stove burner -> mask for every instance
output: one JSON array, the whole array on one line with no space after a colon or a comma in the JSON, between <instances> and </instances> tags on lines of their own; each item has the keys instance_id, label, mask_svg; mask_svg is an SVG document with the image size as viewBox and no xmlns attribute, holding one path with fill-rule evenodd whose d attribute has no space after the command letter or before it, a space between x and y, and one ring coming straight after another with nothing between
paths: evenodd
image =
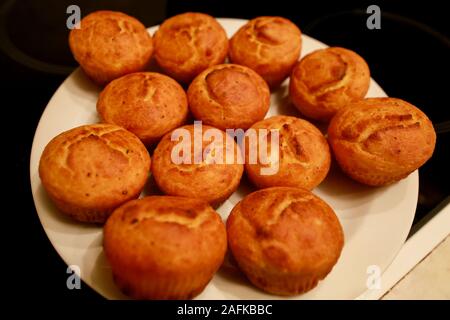
<instances>
[{"instance_id":1,"label":"stove burner","mask_svg":"<svg viewBox=\"0 0 450 320\"><path fill-rule=\"evenodd\" d=\"M7 56L20 64L24 65L31 69L46 73L55 74L68 74L73 71L74 67L51 63L46 62L31 56L17 47L11 39L8 32L8 24L7 26L8 17L16 1L14 0L9 0L4 3L0 10L0 48Z\"/></svg>"},{"instance_id":2,"label":"stove burner","mask_svg":"<svg viewBox=\"0 0 450 320\"><path fill-rule=\"evenodd\" d=\"M0 8L0 48L7 56L21 65L46 74L67 75L73 71L77 64L73 58L68 45L69 29L65 26L69 15L66 11L68 6L74 3L70 0L61 0L57 1L49 0L5 0ZM149 26L159 23L165 17L165 0L156 3L152 1L130 0L126 1L90 0L80 0L75 3L80 7L82 17L96 10L106 9L124 12L138 18L144 25Z\"/></svg>"}]
</instances>

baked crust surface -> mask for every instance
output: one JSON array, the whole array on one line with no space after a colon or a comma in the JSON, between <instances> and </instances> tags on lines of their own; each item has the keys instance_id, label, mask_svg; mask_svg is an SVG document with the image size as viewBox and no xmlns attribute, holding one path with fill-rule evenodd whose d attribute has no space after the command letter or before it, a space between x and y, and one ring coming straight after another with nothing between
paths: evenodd
<instances>
[{"instance_id":1,"label":"baked crust surface","mask_svg":"<svg viewBox=\"0 0 450 320\"><path fill-rule=\"evenodd\" d=\"M135 135L118 126L107 124L94 124L81 126L62 133L51 140L45 148L42 154L39 165L39 174L43 185L49 196L60 211L79 221L103 223L114 209L120 205L139 196L147 180L150 167L150 157L145 147Z\"/></svg>"},{"instance_id":2,"label":"baked crust surface","mask_svg":"<svg viewBox=\"0 0 450 320\"><path fill-rule=\"evenodd\" d=\"M239 128L246 129L256 122L263 119L269 109L270 103L270 91L265 81L254 71L246 67L233 64L224 64L211 67L204 71L194 79L189 87L188 92L189 107L195 118L201 120L206 124L224 130L228 128Z\"/></svg>"},{"instance_id":3,"label":"baked crust surface","mask_svg":"<svg viewBox=\"0 0 450 320\"><path fill-rule=\"evenodd\" d=\"M243 172L242 156L239 148L231 137L227 138L227 134L219 129L210 126L202 125L203 136L199 136L198 141L203 143L197 147L194 141L194 125L187 125L180 128L190 135L185 142L191 151L188 155L182 151L184 138L176 138L172 141L172 135L173 131L165 135L160 142L154 152L152 162L152 173L159 188L168 195L181 196L201 199L215 206L226 200L237 188L240 182ZM174 161L173 155L181 155L187 161ZM207 130L219 137L221 141L217 140L213 136L209 137L205 134ZM224 161L220 163L221 158L222 154Z\"/></svg>"},{"instance_id":4,"label":"baked crust surface","mask_svg":"<svg viewBox=\"0 0 450 320\"><path fill-rule=\"evenodd\" d=\"M188 106L186 94L181 86L174 80L164 75L153 72L140 72L127 75L113 81L107 85L100 95L97 104L97 109L103 121L121 126L137 135L145 145L150 145L156 142L165 134L171 130L184 124L188 115Z\"/></svg>"},{"instance_id":5,"label":"baked crust surface","mask_svg":"<svg viewBox=\"0 0 450 320\"><path fill-rule=\"evenodd\" d=\"M212 17L206 14L189 12L174 16L164 21L154 35L155 54L155 58L160 67L170 76L183 83L188 83L201 72L211 66L218 64L223 63L227 55L228 49L228 39L225 31L221 25Z\"/></svg>"},{"instance_id":6,"label":"baked crust surface","mask_svg":"<svg viewBox=\"0 0 450 320\"><path fill-rule=\"evenodd\" d=\"M260 190L250 194L235 206L227 220L227 231L229 247L240 268L251 282L259 288L270 293L281 295L293 295L302 293L310 290L332 270L340 255L344 242L343 230L338 219L332 209L321 199L305 189L280 187Z\"/></svg>"},{"instance_id":7,"label":"baked crust surface","mask_svg":"<svg viewBox=\"0 0 450 320\"><path fill-rule=\"evenodd\" d=\"M272 88L277 87L282 81L288 77L293 67L300 55L302 42L300 29L293 23L287 19L280 17L263 16L251 20L237 31L230 40L230 44L229 57L231 62L249 67L261 75Z\"/></svg>"},{"instance_id":8,"label":"baked crust surface","mask_svg":"<svg viewBox=\"0 0 450 320\"><path fill-rule=\"evenodd\" d=\"M81 28L71 30L69 37L69 45L75 59L80 65L86 74L96 83L103 86L111 81L124 75L130 73L144 70L152 57L153 47L152 39L143 24L136 19L121 12L107 11L97 11L88 15L81 20Z\"/></svg>"},{"instance_id":9,"label":"baked crust surface","mask_svg":"<svg viewBox=\"0 0 450 320\"><path fill-rule=\"evenodd\" d=\"M266 136L267 154L272 161L264 163L258 155L257 163L251 162L250 148L253 146L253 152L256 154L255 144L250 142L249 132L246 133L245 154L245 171L252 182L259 188L263 188L279 186L292 187L302 187L311 190L324 180L330 168L331 158L328 144L326 139L320 131L312 124L305 120L289 116L274 116L256 123L250 129L254 131L259 135L264 134L259 130L266 129L266 134L270 134L270 130L279 130L278 166L272 154L271 143L272 137ZM262 169L277 168L279 169L273 174L262 174ZM259 148L264 148L260 145L259 140L256 144L259 153Z\"/></svg>"},{"instance_id":10,"label":"baked crust surface","mask_svg":"<svg viewBox=\"0 0 450 320\"><path fill-rule=\"evenodd\" d=\"M104 226L104 247L105 253L111 265L115 282L124 293L138 299L188 299L192 298L201 292L211 279L223 261L227 246L225 225L218 214L205 202L195 199L165 196L150 196L142 199L131 201L115 210Z\"/></svg>"},{"instance_id":11,"label":"baked crust surface","mask_svg":"<svg viewBox=\"0 0 450 320\"><path fill-rule=\"evenodd\" d=\"M328 138L336 159L342 169L352 178L367 185L378 186L390 184L406 177L421 166L432 156L437 138L432 123L422 111L408 102L394 98L369 98L352 104L338 112L332 120L328 129Z\"/></svg>"},{"instance_id":12,"label":"baked crust surface","mask_svg":"<svg viewBox=\"0 0 450 320\"><path fill-rule=\"evenodd\" d=\"M332 47L315 51L301 59L299 63L294 67L290 80L290 94L292 101L299 111L306 116L312 119L324 121L329 121L336 112L350 103L363 99L368 91L370 83L370 71L368 66L364 59L356 53L350 50L338 47Z\"/></svg>"}]
</instances>

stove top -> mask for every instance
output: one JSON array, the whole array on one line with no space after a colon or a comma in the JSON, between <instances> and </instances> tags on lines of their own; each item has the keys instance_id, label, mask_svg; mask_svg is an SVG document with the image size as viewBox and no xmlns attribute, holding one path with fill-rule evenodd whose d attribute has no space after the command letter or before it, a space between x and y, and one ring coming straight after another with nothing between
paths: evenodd
<instances>
[{"instance_id":1,"label":"stove top","mask_svg":"<svg viewBox=\"0 0 450 320\"><path fill-rule=\"evenodd\" d=\"M426 5L394 1L377 1L382 13L380 30L369 30L366 26L367 17L366 8L370 3L365 4L360 1L318 2L312 1L295 5L290 1L281 0L268 2L260 1L255 5L244 7L242 1L230 0L226 2L213 0L183 1L143 1L137 0L121 1L85 0L76 2L80 7L83 15L99 9L108 9L122 11L135 16L148 26L158 24L168 16L187 11L199 11L222 17L249 18L261 15L279 15L287 17L297 23L303 32L329 45L338 45L355 50L366 59L371 68L372 76L389 95L407 100L421 108L432 119L438 133L436 149L432 159L420 169L419 202L411 234L418 228L444 203L448 203L450 196L450 171L447 166L450 162L450 109L448 105L448 84L450 44L447 19L443 5L437 1L427 1ZM65 25L67 17L66 9L74 1L58 0L2 0L0 4L0 62L4 75L0 80L5 92L5 109L7 119L14 119L14 143L11 147L14 153L14 170L19 175L11 179L14 190L19 190L17 204L23 226L21 230L33 246L33 251L39 264L33 266L43 277L36 277L36 288L48 288L50 295L67 296L84 299L100 298L97 294L87 289L68 291L65 286L66 266L48 242L38 220L30 191L28 170L29 156L33 135L41 114L51 96L60 84L77 65L71 56L67 43L68 31ZM11 268L22 268L26 274L29 267L19 254L20 265Z\"/></svg>"}]
</instances>

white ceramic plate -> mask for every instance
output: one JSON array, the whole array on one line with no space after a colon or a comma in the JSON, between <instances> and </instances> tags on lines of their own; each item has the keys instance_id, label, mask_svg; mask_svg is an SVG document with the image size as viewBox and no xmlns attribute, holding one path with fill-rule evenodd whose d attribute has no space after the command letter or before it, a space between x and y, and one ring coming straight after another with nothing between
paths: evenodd
<instances>
[{"instance_id":1,"label":"white ceramic plate","mask_svg":"<svg viewBox=\"0 0 450 320\"><path fill-rule=\"evenodd\" d=\"M340 259L330 274L313 290L305 294L294 297L292 299L354 299L367 289L366 283L370 283L368 268L373 265L382 272L391 262L403 244L410 229L416 207L418 192L418 175L416 171L407 178L391 186L379 188L366 187L352 181L345 176L334 166L325 181L313 191L334 208L343 226L345 235L345 245ZM58 212L48 198L41 184L38 174L38 165L40 156L46 144L56 135L76 126L98 122L96 111L96 102L100 89L93 85L78 68L64 82L55 93L45 109L35 133L30 162L30 178L35 205L41 222L51 242L59 254L68 265L75 265L80 268L82 279L95 290L106 298L126 298L115 286L112 280L111 271L102 249L102 228L96 225L82 224L73 221ZM198 299L278 299L253 287L230 263L226 262ZM286 82L280 89L272 94L271 108L267 116L282 114L299 115L289 103ZM236 203L253 189L250 185L244 183L218 210L224 220ZM303 34L303 43L302 56L327 46ZM235 19L218 19L230 36L247 21ZM387 95L372 79L368 96L378 97ZM151 34L156 30L156 26L148 29ZM148 186L147 193L152 189Z\"/></svg>"}]
</instances>

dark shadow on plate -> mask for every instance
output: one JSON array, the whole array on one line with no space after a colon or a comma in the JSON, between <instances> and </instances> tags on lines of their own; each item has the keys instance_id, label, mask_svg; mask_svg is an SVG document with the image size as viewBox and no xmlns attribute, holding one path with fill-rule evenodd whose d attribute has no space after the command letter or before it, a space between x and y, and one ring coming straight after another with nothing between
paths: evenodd
<instances>
[{"instance_id":1,"label":"dark shadow on plate","mask_svg":"<svg viewBox=\"0 0 450 320\"><path fill-rule=\"evenodd\" d=\"M252 183L247 176L245 172L244 172L239 185L237 189L232 195L229 199L229 200L233 202L234 205L236 205L238 201L234 200L238 198L240 199L243 198L249 194L258 190Z\"/></svg>"},{"instance_id":2,"label":"dark shadow on plate","mask_svg":"<svg viewBox=\"0 0 450 320\"><path fill-rule=\"evenodd\" d=\"M333 207L336 210L343 210L362 205L369 201L373 201L374 194L381 193L383 188L377 188L364 185L349 178L339 167L335 161L332 161L330 170L325 180L321 183L319 187L321 195L323 195L334 200Z\"/></svg>"},{"instance_id":3,"label":"dark shadow on plate","mask_svg":"<svg viewBox=\"0 0 450 320\"><path fill-rule=\"evenodd\" d=\"M367 204L367 202L372 202L380 195L388 191L385 189L392 187L393 185L378 187L367 186L356 181L347 176L339 167L335 161L333 161L328 175L318 188L320 195L333 200L332 208L340 211L357 207ZM402 200L401 197L390 197L389 203L383 203L387 207L393 207ZM340 217L350 218L354 216L356 217L354 212L350 215L346 215L343 213ZM405 192L397 191L400 194L405 194ZM406 183L402 185L406 188Z\"/></svg>"},{"instance_id":4,"label":"dark shadow on plate","mask_svg":"<svg viewBox=\"0 0 450 320\"><path fill-rule=\"evenodd\" d=\"M292 103L289 96L288 85L284 82L277 90L272 92L271 98L274 105L273 110L275 114L291 116L302 118L301 115Z\"/></svg>"},{"instance_id":5,"label":"dark shadow on plate","mask_svg":"<svg viewBox=\"0 0 450 320\"><path fill-rule=\"evenodd\" d=\"M324 135L326 135L328 126L328 122L320 122L309 118L302 114L293 104L289 96L288 88L288 84L284 84L277 90L272 93L273 98L274 110L276 114L291 116L306 120L310 122L316 126Z\"/></svg>"},{"instance_id":6,"label":"dark shadow on plate","mask_svg":"<svg viewBox=\"0 0 450 320\"><path fill-rule=\"evenodd\" d=\"M150 61L145 71L154 72L164 74L163 70L161 68L157 63L155 58L153 56Z\"/></svg>"},{"instance_id":7,"label":"dark shadow on plate","mask_svg":"<svg viewBox=\"0 0 450 320\"><path fill-rule=\"evenodd\" d=\"M252 286L252 285L246 277L241 271L236 268L232 268L227 266L221 266L220 268L215 275L216 279L221 279L214 282L214 285L222 291L225 291L229 289L227 287L223 288L222 289L222 284L223 282L227 284L227 285L234 284L238 284L244 286Z\"/></svg>"},{"instance_id":8,"label":"dark shadow on plate","mask_svg":"<svg viewBox=\"0 0 450 320\"><path fill-rule=\"evenodd\" d=\"M95 284L95 288L90 286L95 290L111 299L120 299L124 300L129 298L121 292L119 288L115 284L113 279L112 272L111 268L104 253L103 248L100 252L96 257L90 255L89 252L98 252L95 247L98 247L98 238L93 243L86 251L87 253L84 258L88 260L95 259L95 263L92 270L90 275L91 281ZM89 251L91 248L95 250ZM82 276L83 279L83 273Z\"/></svg>"},{"instance_id":9,"label":"dark shadow on plate","mask_svg":"<svg viewBox=\"0 0 450 320\"><path fill-rule=\"evenodd\" d=\"M237 264L231 254L230 251L227 251L225 258L223 263L217 272L217 274L224 278L227 281L235 282L240 284L244 284L247 283L250 285L249 281L244 274L238 267Z\"/></svg>"},{"instance_id":10,"label":"dark shadow on plate","mask_svg":"<svg viewBox=\"0 0 450 320\"><path fill-rule=\"evenodd\" d=\"M324 136L327 136L328 124L330 123L326 122L322 122L310 119L309 119L306 117L304 117L304 119L310 122L314 125L321 131Z\"/></svg>"},{"instance_id":11,"label":"dark shadow on plate","mask_svg":"<svg viewBox=\"0 0 450 320\"><path fill-rule=\"evenodd\" d=\"M378 189L378 188L365 185L358 182L352 179L345 174L334 159L332 160L330 170L324 182L320 185L321 189L334 196L340 196L349 194L360 193L372 193Z\"/></svg>"},{"instance_id":12,"label":"dark shadow on plate","mask_svg":"<svg viewBox=\"0 0 450 320\"><path fill-rule=\"evenodd\" d=\"M228 293L235 295L237 299L255 299L256 295L259 294L266 295L258 298L265 298L280 299L281 297L275 295L271 295L268 293L258 288L252 284L241 270L237 267L236 263L228 251L224 262L215 275L214 280L214 286L219 290L223 292Z\"/></svg>"},{"instance_id":13,"label":"dark shadow on plate","mask_svg":"<svg viewBox=\"0 0 450 320\"><path fill-rule=\"evenodd\" d=\"M101 86L97 85L85 74L83 70L80 67L73 73L72 78L77 90L78 91L98 94L103 88ZM70 86L69 89L73 89Z\"/></svg>"},{"instance_id":14,"label":"dark shadow on plate","mask_svg":"<svg viewBox=\"0 0 450 320\"><path fill-rule=\"evenodd\" d=\"M151 174L150 174L146 184L144 187L142 194L141 192L141 197L145 196L156 195L164 195L164 194L158 187L155 180L154 181L154 176Z\"/></svg>"}]
</instances>

